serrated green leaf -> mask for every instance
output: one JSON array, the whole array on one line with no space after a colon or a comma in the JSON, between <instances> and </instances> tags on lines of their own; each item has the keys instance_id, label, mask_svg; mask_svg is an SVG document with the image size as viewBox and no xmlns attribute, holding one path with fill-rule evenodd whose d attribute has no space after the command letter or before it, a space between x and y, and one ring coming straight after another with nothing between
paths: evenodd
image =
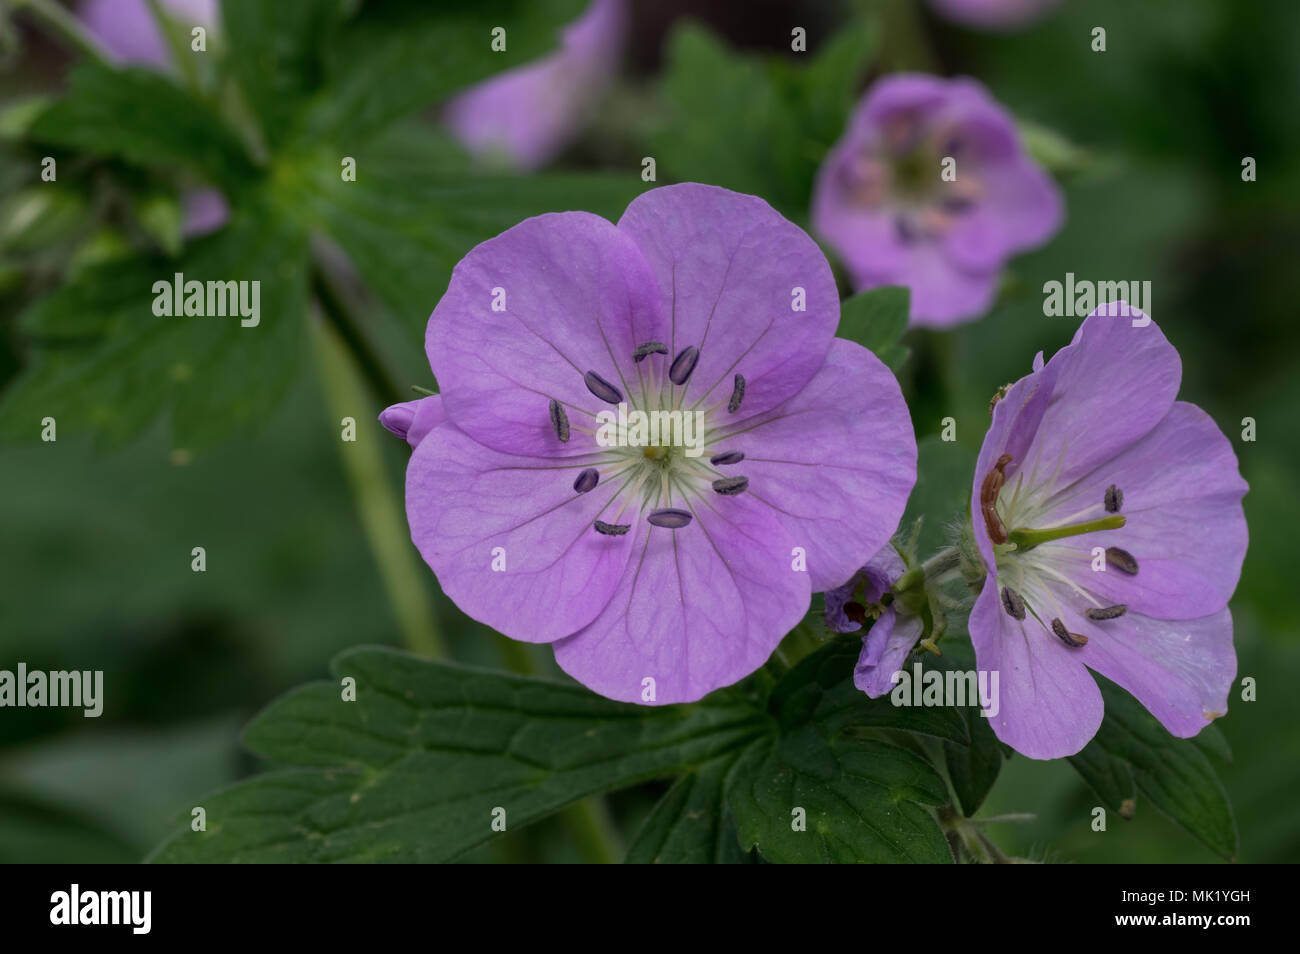
<instances>
[{"instance_id":1,"label":"serrated green leaf","mask_svg":"<svg viewBox=\"0 0 1300 954\"><path fill-rule=\"evenodd\" d=\"M119 445L133 439L160 415L170 414L174 444L193 451L213 444L233 433L257 429L291 383L300 351L306 300L305 243L300 233L272 220L239 214L226 229L192 245L181 260L140 256L88 268L76 279L35 303L19 320L33 344L28 366L0 401L0 438L33 441L39 434L42 417L56 418L60 435L91 434L102 445ZM186 281L260 281L259 324L242 328L239 315L160 317L153 312L155 282L171 282L178 271Z\"/></svg>"},{"instance_id":2,"label":"serrated green leaf","mask_svg":"<svg viewBox=\"0 0 1300 954\"><path fill-rule=\"evenodd\" d=\"M811 723L829 737L846 728L895 729L916 732L964 745L970 741L964 719L951 707L918 706L895 706L888 695L873 700L853 685L852 674L862 646L858 639L847 637L833 640L803 659L783 677L772 692L769 705L780 726L788 728Z\"/></svg>"},{"instance_id":3,"label":"serrated green leaf","mask_svg":"<svg viewBox=\"0 0 1300 954\"><path fill-rule=\"evenodd\" d=\"M1223 858L1235 858L1238 848L1238 833L1227 794L1202 746L1221 753L1227 749L1221 737L1198 745L1195 740L1174 738L1141 704L1121 688L1098 677L1105 704L1105 718L1094 740L1070 761L1108 806L1118 811L1126 788L1123 770L1116 763L1127 766L1136 788L1157 808Z\"/></svg>"},{"instance_id":4,"label":"serrated green leaf","mask_svg":"<svg viewBox=\"0 0 1300 954\"><path fill-rule=\"evenodd\" d=\"M943 804L948 798L943 780L927 762L908 751L883 742L843 737L829 740L811 725L755 744L744 755L728 782L727 801L736 818L742 846L757 848L766 860L782 863L939 863L952 861L945 837L929 807Z\"/></svg>"},{"instance_id":5,"label":"serrated green leaf","mask_svg":"<svg viewBox=\"0 0 1300 954\"><path fill-rule=\"evenodd\" d=\"M208 104L193 97L159 73L135 68L114 69L97 63L84 63L72 73L69 92L33 121L29 133L33 140L102 156L114 156L142 166L170 171L178 167L194 171L231 193L244 189L256 176L256 170L240 142Z\"/></svg>"},{"instance_id":6,"label":"serrated green leaf","mask_svg":"<svg viewBox=\"0 0 1300 954\"><path fill-rule=\"evenodd\" d=\"M945 837L929 807L947 802L947 785L930 764L906 749L859 735L862 729L913 730L965 743L965 723L953 709L934 707L894 707L887 696L873 701L853 686L851 675L860 644L855 640L841 638L805 657L778 682L768 704L773 723L768 735L752 744L728 776L726 801L736 819L742 847L757 847L767 861L791 863L838 861L879 862L951 861ZM796 830L797 809L802 809L806 830Z\"/></svg>"},{"instance_id":7,"label":"serrated green leaf","mask_svg":"<svg viewBox=\"0 0 1300 954\"><path fill-rule=\"evenodd\" d=\"M191 832L187 822L153 854L154 861L444 861L494 837L493 809L502 808L511 832L585 796L692 769L744 744L759 732L754 710L731 693L719 693L689 707L650 708L610 702L578 686L430 661L388 649L362 648L339 655L332 666L337 681L304 686L275 702L246 729L245 743L256 752L288 768L264 774L206 798L207 832ZM342 701L341 678L356 679L356 702Z\"/></svg>"},{"instance_id":8,"label":"serrated green leaf","mask_svg":"<svg viewBox=\"0 0 1300 954\"><path fill-rule=\"evenodd\" d=\"M899 342L907 327L910 296L910 290L903 286L883 286L856 294L841 303L841 317L836 336L859 343L870 350L895 372L899 369L909 354L909 350Z\"/></svg>"},{"instance_id":9,"label":"serrated green leaf","mask_svg":"<svg viewBox=\"0 0 1300 954\"><path fill-rule=\"evenodd\" d=\"M752 862L752 857L740 848L734 820L727 809L724 797L726 774L736 762L736 755L732 754L708 763L682 776L658 802L635 836L626 856L626 863L638 864L647 863L672 864L701 863L728 864Z\"/></svg>"}]
</instances>

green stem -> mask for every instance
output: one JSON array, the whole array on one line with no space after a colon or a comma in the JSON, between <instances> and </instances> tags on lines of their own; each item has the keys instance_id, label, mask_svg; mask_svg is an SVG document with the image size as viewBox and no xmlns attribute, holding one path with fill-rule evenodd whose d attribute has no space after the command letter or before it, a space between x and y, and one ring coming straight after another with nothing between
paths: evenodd
<instances>
[{"instance_id":1,"label":"green stem","mask_svg":"<svg viewBox=\"0 0 1300 954\"><path fill-rule=\"evenodd\" d=\"M446 656L438 632L432 604L425 587L425 573L414 555L401 505L393 493L377 440L377 428L373 428L355 441L338 441L344 469L355 498L365 532L395 614L404 645L411 651L431 659ZM331 426L345 417L365 419L371 409L358 369L340 334L314 314L308 324L323 390L331 411Z\"/></svg>"},{"instance_id":2,"label":"green stem","mask_svg":"<svg viewBox=\"0 0 1300 954\"><path fill-rule=\"evenodd\" d=\"M325 268L316 263L311 271L311 287L325 318L342 339L374 394L385 406L399 403L404 397L402 389L395 383L395 377L389 374L378 352L365 332L355 320L343 297L330 279Z\"/></svg>"},{"instance_id":3,"label":"green stem","mask_svg":"<svg viewBox=\"0 0 1300 954\"><path fill-rule=\"evenodd\" d=\"M960 563L960 552L954 547L949 547L940 551L920 565L905 572L891 587L891 591L896 595L909 591L958 567Z\"/></svg>"},{"instance_id":4,"label":"green stem","mask_svg":"<svg viewBox=\"0 0 1300 954\"><path fill-rule=\"evenodd\" d=\"M1099 531L1117 529L1124 527L1127 519L1119 513L1091 521L1043 530L1020 528L1009 531L1009 542L1014 543L1020 553L1049 541Z\"/></svg>"},{"instance_id":5,"label":"green stem","mask_svg":"<svg viewBox=\"0 0 1300 954\"><path fill-rule=\"evenodd\" d=\"M61 38L75 49L105 66L114 66L106 51L83 26L80 21L62 6L52 0L14 0L12 7L15 11L28 10L53 33Z\"/></svg>"}]
</instances>

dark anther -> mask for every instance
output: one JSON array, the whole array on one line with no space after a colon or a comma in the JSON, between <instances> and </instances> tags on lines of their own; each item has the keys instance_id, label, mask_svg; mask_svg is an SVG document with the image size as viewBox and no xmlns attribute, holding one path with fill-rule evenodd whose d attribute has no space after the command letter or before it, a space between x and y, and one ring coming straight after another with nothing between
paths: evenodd
<instances>
[{"instance_id":1,"label":"dark anther","mask_svg":"<svg viewBox=\"0 0 1300 954\"><path fill-rule=\"evenodd\" d=\"M1073 648L1077 648L1085 645L1088 641L1088 637L1081 634L1070 633L1063 622L1058 618L1054 618L1051 623L1052 632L1066 645Z\"/></svg>"},{"instance_id":2,"label":"dark anther","mask_svg":"<svg viewBox=\"0 0 1300 954\"><path fill-rule=\"evenodd\" d=\"M1100 621L1114 619L1123 616L1127 610L1127 604L1118 604L1110 606L1097 608L1090 608L1086 610L1085 615L1089 620Z\"/></svg>"},{"instance_id":3,"label":"dark anther","mask_svg":"<svg viewBox=\"0 0 1300 954\"><path fill-rule=\"evenodd\" d=\"M745 378L740 373L734 375L734 382L733 391L728 402L728 409L729 413L735 413L740 407L744 397L746 385Z\"/></svg>"},{"instance_id":4,"label":"dark anther","mask_svg":"<svg viewBox=\"0 0 1300 954\"><path fill-rule=\"evenodd\" d=\"M671 364L669 371L669 378L674 385L683 385L688 381L697 363L699 356L699 350L693 346L688 346L679 352Z\"/></svg>"},{"instance_id":5,"label":"dark anther","mask_svg":"<svg viewBox=\"0 0 1300 954\"><path fill-rule=\"evenodd\" d=\"M1026 616L1026 610L1023 600L1017 591L1009 587L1003 587L1001 591L1001 598L1003 607L1007 614L1018 620L1024 620Z\"/></svg>"},{"instance_id":6,"label":"dark anther","mask_svg":"<svg viewBox=\"0 0 1300 954\"><path fill-rule=\"evenodd\" d=\"M654 526L671 529L676 529L684 527L692 521L692 514L684 510L672 508L661 508L653 511L647 515L647 521Z\"/></svg>"},{"instance_id":7,"label":"dark anther","mask_svg":"<svg viewBox=\"0 0 1300 954\"><path fill-rule=\"evenodd\" d=\"M1010 537L997 509L997 502L999 494L1005 482L1005 468L1013 459L1011 454L1002 454L993 467L986 475L981 486L980 504L988 535L991 541L996 544L1006 543Z\"/></svg>"},{"instance_id":8,"label":"dark anther","mask_svg":"<svg viewBox=\"0 0 1300 954\"><path fill-rule=\"evenodd\" d=\"M1104 498L1104 502L1105 510L1110 513L1118 513L1122 508L1124 496L1122 492L1114 483L1107 488Z\"/></svg>"},{"instance_id":9,"label":"dark anther","mask_svg":"<svg viewBox=\"0 0 1300 954\"><path fill-rule=\"evenodd\" d=\"M737 495L745 491L748 486L748 478L743 476L737 476L735 477L721 478L712 482L712 487L718 494L728 496Z\"/></svg>"},{"instance_id":10,"label":"dark anther","mask_svg":"<svg viewBox=\"0 0 1300 954\"><path fill-rule=\"evenodd\" d=\"M866 625L867 619L865 608L863 605L855 601L851 601L844 604L843 609L844 614L847 619L860 625Z\"/></svg>"},{"instance_id":11,"label":"dark anther","mask_svg":"<svg viewBox=\"0 0 1300 954\"><path fill-rule=\"evenodd\" d=\"M620 390L593 371L588 371L584 376L584 382L591 393L599 399L608 403L617 405L624 399Z\"/></svg>"},{"instance_id":12,"label":"dark anther","mask_svg":"<svg viewBox=\"0 0 1300 954\"><path fill-rule=\"evenodd\" d=\"M631 528L630 525L610 524L597 520L593 522L595 530L604 535L608 535L615 536L627 534Z\"/></svg>"},{"instance_id":13,"label":"dark anther","mask_svg":"<svg viewBox=\"0 0 1300 954\"><path fill-rule=\"evenodd\" d=\"M567 442L570 436L570 427L566 412L560 403L552 398L549 403L549 416L553 428L560 441Z\"/></svg>"},{"instance_id":14,"label":"dark anther","mask_svg":"<svg viewBox=\"0 0 1300 954\"><path fill-rule=\"evenodd\" d=\"M1139 568L1137 560L1128 552L1118 547L1109 547L1104 551L1107 563L1124 573L1131 576L1138 574Z\"/></svg>"},{"instance_id":15,"label":"dark anther","mask_svg":"<svg viewBox=\"0 0 1300 954\"><path fill-rule=\"evenodd\" d=\"M710 458L710 463L715 466L734 465L744 460L744 452L738 451L729 451L715 455Z\"/></svg>"},{"instance_id":16,"label":"dark anther","mask_svg":"<svg viewBox=\"0 0 1300 954\"><path fill-rule=\"evenodd\" d=\"M573 489L580 494L588 492L597 486L599 479L598 471L594 468L586 468L580 472L573 484Z\"/></svg>"},{"instance_id":17,"label":"dark anther","mask_svg":"<svg viewBox=\"0 0 1300 954\"><path fill-rule=\"evenodd\" d=\"M651 341L638 346L634 352L633 357L634 362L638 363L642 361L651 354L668 354L668 349L662 342L656 341Z\"/></svg>"}]
</instances>

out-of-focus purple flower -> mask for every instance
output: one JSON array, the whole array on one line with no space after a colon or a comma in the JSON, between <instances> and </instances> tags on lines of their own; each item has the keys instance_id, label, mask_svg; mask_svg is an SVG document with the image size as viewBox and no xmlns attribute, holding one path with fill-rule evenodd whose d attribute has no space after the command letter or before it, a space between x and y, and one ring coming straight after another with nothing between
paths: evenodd
<instances>
[{"instance_id":1,"label":"out-of-focus purple flower","mask_svg":"<svg viewBox=\"0 0 1300 954\"><path fill-rule=\"evenodd\" d=\"M897 601L881 607L882 598L904 573L905 563L891 545L887 545L846 583L825 593L825 618L827 626L836 632L849 633L858 631L867 616L878 613L869 631L862 639L863 646L854 673L854 685L872 698L889 693L894 686L893 674L904 669L905 660L923 634L923 623L920 617L904 612Z\"/></svg>"},{"instance_id":2,"label":"out-of-focus purple flower","mask_svg":"<svg viewBox=\"0 0 1300 954\"><path fill-rule=\"evenodd\" d=\"M585 13L565 29L559 51L530 64L509 70L476 85L455 97L448 105L444 117L454 136L474 155L485 158L497 158L517 168L531 170L546 164L570 143L610 84L619 64L627 22L626 0L594 0Z\"/></svg>"},{"instance_id":3,"label":"out-of-focus purple flower","mask_svg":"<svg viewBox=\"0 0 1300 954\"><path fill-rule=\"evenodd\" d=\"M941 14L951 20L970 26L991 30L1010 30L1023 25L1043 15L1058 4L1061 0L930 0L932 6Z\"/></svg>"},{"instance_id":4,"label":"out-of-focus purple flower","mask_svg":"<svg viewBox=\"0 0 1300 954\"><path fill-rule=\"evenodd\" d=\"M83 0L78 9L79 15L87 29L112 57L122 62L146 66L162 71L175 69L171 48L159 28L146 0ZM211 29L217 20L217 0L162 0L161 5L165 13L180 23Z\"/></svg>"},{"instance_id":5,"label":"out-of-focus purple flower","mask_svg":"<svg viewBox=\"0 0 1300 954\"><path fill-rule=\"evenodd\" d=\"M1054 181L1023 151L1013 119L977 81L898 73L875 82L851 118L847 132L828 155L819 172L813 196L812 225L840 255L858 289L896 283L911 288L911 321L920 326L946 327L981 315L993 302L1002 265L1010 255L1042 243L1060 227L1064 204Z\"/></svg>"},{"instance_id":6,"label":"out-of-focus purple flower","mask_svg":"<svg viewBox=\"0 0 1300 954\"><path fill-rule=\"evenodd\" d=\"M182 233L185 237L196 238L214 231L222 226L228 221L230 213L229 206L223 194L214 187L187 191L182 195Z\"/></svg>"},{"instance_id":7,"label":"out-of-focus purple flower","mask_svg":"<svg viewBox=\"0 0 1300 954\"><path fill-rule=\"evenodd\" d=\"M833 277L816 243L760 199L696 183L649 190L630 204L617 226L585 212L531 218L475 248L460 262L427 327L426 346L446 418L417 443L407 471L407 511L414 541L446 592L467 614L518 640L553 643L560 667L609 698L658 704L691 701L756 670L808 609L811 594L846 580L889 540L915 480L916 447L907 410L894 377L867 349L834 337L840 307ZM658 413L661 425L678 424L654 446L637 429L635 412ZM385 426L409 437L417 415L400 405L385 412ZM628 431L611 422L627 414Z\"/></svg>"},{"instance_id":8,"label":"out-of-focus purple flower","mask_svg":"<svg viewBox=\"0 0 1300 954\"><path fill-rule=\"evenodd\" d=\"M1196 406L1175 400L1181 377L1180 357L1155 324L1132 307L1111 318L1119 306L1101 306L1084 321L1073 340L1044 365L1039 353L1032 373L1016 382L997 404L976 466L971 517L988 577L971 613L969 628L980 669L1000 672L1000 712L990 721L999 739L1034 759L1073 755L1093 737L1103 717L1103 700L1090 668L1132 693L1174 735L1187 738L1224 713L1236 666L1228 601L1236 586L1248 542L1242 500L1247 489L1230 443L1209 416Z\"/></svg>"}]
</instances>

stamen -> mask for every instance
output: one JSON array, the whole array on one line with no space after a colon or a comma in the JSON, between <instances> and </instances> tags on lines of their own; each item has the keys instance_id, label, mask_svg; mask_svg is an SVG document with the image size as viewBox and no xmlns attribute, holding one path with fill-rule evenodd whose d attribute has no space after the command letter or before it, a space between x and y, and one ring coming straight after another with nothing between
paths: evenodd
<instances>
[{"instance_id":1,"label":"stamen","mask_svg":"<svg viewBox=\"0 0 1300 954\"><path fill-rule=\"evenodd\" d=\"M1051 627L1054 634L1066 645L1073 648L1077 648L1085 645L1088 641L1088 637L1081 634L1070 633L1063 622L1058 618L1054 618L1051 623Z\"/></svg>"},{"instance_id":2,"label":"stamen","mask_svg":"<svg viewBox=\"0 0 1300 954\"><path fill-rule=\"evenodd\" d=\"M1001 598L1003 607L1007 614L1017 620L1024 620L1026 616L1026 609L1022 598L1018 592L1009 587L1003 587L1001 591Z\"/></svg>"},{"instance_id":3,"label":"stamen","mask_svg":"<svg viewBox=\"0 0 1300 954\"><path fill-rule=\"evenodd\" d=\"M668 349L662 342L656 341L651 341L638 346L634 352L633 357L634 362L639 363L651 354L668 354Z\"/></svg>"},{"instance_id":4,"label":"stamen","mask_svg":"<svg viewBox=\"0 0 1300 954\"><path fill-rule=\"evenodd\" d=\"M567 442L570 437L570 427L566 412L561 404L555 399L551 399L549 403L549 415L552 426L560 442Z\"/></svg>"},{"instance_id":5,"label":"stamen","mask_svg":"<svg viewBox=\"0 0 1300 954\"><path fill-rule=\"evenodd\" d=\"M597 486L599 479L599 472L594 468L586 468L580 472L573 484L573 489L580 494L588 492Z\"/></svg>"},{"instance_id":6,"label":"stamen","mask_svg":"<svg viewBox=\"0 0 1300 954\"><path fill-rule=\"evenodd\" d=\"M746 384L745 379L740 373L734 375L734 383L733 392L728 402L728 409L729 413L735 413L740 407L745 394Z\"/></svg>"},{"instance_id":7,"label":"stamen","mask_svg":"<svg viewBox=\"0 0 1300 954\"><path fill-rule=\"evenodd\" d=\"M699 349L693 346L688 346L680 351L671 364L669 371L669 378L674 385L683 385L688 381L695 367L699 357Z\"/></svg>"},{"instance_id":8,"label":"stamen","mask_svg":"<svg viewBox=\"0 0 1300 954\"><path fill-rule=\"evenodd\" d=\"M623 396L620 390L593 371L589 370L584 376L584 382L591 393L602 401L611 404L616 405L623 401Z\"/></svg>"},{"instance_id":9,"label":"stamen","mask_svg":"<svg viewBox=\"0 0 1300 954\"><path fill-rule=\"evenodd\" d=\"M747 477L743 476L738 476L734 477L722 478L712 482L712 487L718 494L726 496L732 496L740 494L746 490L749 482Z\"/></svg>"},{"instance_id":10,"label":"stamen","mask_svg":"<svg viewBox=\"0 0 1300 954\"><path fill-rule=\"evenodd\" d=\"M1101 531L1118 529L1126 526L1126 519L1123 515L1115 514L1095 520L1045 529L1017 528L1010 532L1009 539L1016 544L1018 551L1025 552L1043 543L1059 539Z\"/></svg>"},{"instance_id":11,"label":"stamen","mask_svg":"<svg viewBox=\"0 0 1300 954\"><path fill-rule=\"evenodd\" d=\"M996 544L1006 543L1009 538L1007 530L997 510L997 502L999 494L1005 482L1005 468L1014 458L1009 454L1003 454L998 459L994 466L985 477L981 486L980 504L988 535L991 541Z\"/></svg>"},{"instance_id":12,"label":"stamen","mask_svg":"<svg viewBox=\"0 0 1300 954\"><path fill-rule=\"evenodd\" d=\"M1107 547L1105 553L1107 563L1124 573L1131 576L1137 575L1139 571L1138 562L1129 552L1117 547Z\"/></svg>"},{"instance_id":13,"label":"stamen","mask_svg":"<svg viewBox=\"0 0 1300 954\"><path fill-rule=\"evenodd\" d=\"M618 536L627 534L631 529L630 525L618 524L609 524L599 520L593 522L596 531L604 535Z\"/></svg>"},{"instance_id":14,"label":"stamen","mask_svg":"<svg viewBox=\"0 0 1300 954\"><path fill-rule=\"evenodd\" d=\"M1114 513L1118 513L1122 508L1124 496L1122 491L1114 483L1107 488L1104 498L1104 505L1107 512Z\"/></svg>"},{"instance_id":15,"label":"stamen","mask_svg":"<svg viewBox=\"0 0 1300 954\"><path fill-rule=\"evenodd\" d=\"M1085 612L1085 616L1089 619L1095 621L1100 621L1118 618L1124 615L1127 610L1127 604L1117 604L1112 606L1096 608L1090 608Z\"/></svg>"},{"instance_id":16,"label":"stamen","mask_svg":"<svg viewBox=\"0 0 1300 954\"><path fill-rule=\"evenodd\" d=\"M684 527L692 521L692 514L684 510L673 508L661 508L653 511L647 515L647 521L654 526L672 529L676 529Z\"/></svg>"},{"instance_id":17,"label":"stamen","mask_svg":"<svg viewBox=\"0 0 1300 954\"><path fill-rule=\"evenodd\" d=\"M716 454L710 458L710 464L717 466L733 465L743 461L745 456L743 451L730 451Z\"/></svg>"}]
</instances>

